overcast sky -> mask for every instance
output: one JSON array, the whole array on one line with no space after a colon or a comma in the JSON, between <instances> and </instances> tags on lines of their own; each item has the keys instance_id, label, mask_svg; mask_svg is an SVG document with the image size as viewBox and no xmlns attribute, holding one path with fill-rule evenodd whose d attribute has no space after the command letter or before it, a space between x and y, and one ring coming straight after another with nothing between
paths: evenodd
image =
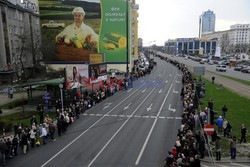
<instances>
[{"instance_id":1,"label":"overcast sky","mask_svg":"<svg viewBox=\"0 0 250 167\"><path fill-rule=\"evenodd\" d=\"M139 4L139 37L143 38L143 42L145 46L155 44L160 45L164 45L164 42L170 39L180 38L185 37L198 37L199 31L199 16L205 11L209 9L213 11L216 15L216 23L215 30L217 31L230 29L230 25L239 23L241 24L246 23L250 24L250 0L136 0L136 3Z\"/></svg>"}]
</instances>

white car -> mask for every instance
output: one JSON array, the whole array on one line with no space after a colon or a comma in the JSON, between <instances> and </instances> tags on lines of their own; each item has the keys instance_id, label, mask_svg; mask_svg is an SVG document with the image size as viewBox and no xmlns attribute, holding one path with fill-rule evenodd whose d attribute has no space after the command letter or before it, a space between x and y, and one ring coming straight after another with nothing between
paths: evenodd
<instances>
[{"instance_id":1,"label":"white car","mask_svg":"<svg viewBox=\"0 0 250 167\"><path fill-rule=\"evenodd\" d=\"M222 71L226 72L227 68L226 69L226 65L217 65L216 67L216 71Z\"/></svg>"}]
</instances>

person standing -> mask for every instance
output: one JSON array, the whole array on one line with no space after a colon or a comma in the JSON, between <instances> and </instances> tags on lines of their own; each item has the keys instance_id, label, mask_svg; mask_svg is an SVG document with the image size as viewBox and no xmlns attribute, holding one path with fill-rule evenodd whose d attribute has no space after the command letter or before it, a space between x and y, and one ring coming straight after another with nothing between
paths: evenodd
<instances>
[{"instance_id":1,"label":"person standing","mask_svg":"<svg viewBox=\"0 0 250 167\"><path fill-rule=\"evenodd\" d=\"M214 84L215 77L213 75L212 78L212 84Z\"/></svg>"},{"instance_id":2,"label":"person standing","mask_svg":"<svg viewBox=\"0 0 250 167\"><path fill-rule=\"evenodd\" d=\"M48 143L46 143L47 131L44 123L42 129L42 134L39 136L42 137L43 141L43 143L44 145Z\"/></svg>"},{"instance_id":3,"label":"person standing","mask_svg":"<svg viewBox=\"0 0 250 167\"><path fill-rule=\"evenodd\" d=\"M245 144L246 142L246 136L247 130L244 124L242 124L241 129L241 138L240 143L244 142Z\"/></svg>"},{"instance_id":4,"label":"person standing","mask_svg":"<svg viewBox=\"0 0 250 167\"><path fill-rule=\"evenodd\" d=\"M219 118L217 120L218 132L222 132L223 126L223 121L222 116L219 116Z\"/></svg>"},{"instance_id":5,"label":"person standing","mask_svg":"<svg viewBox=\"0 0 250 167\"><path fill-rule=\"evenodd\" d=\"M226 117L226 113L228 110L228 109L225 104L222 108L222 115L223 121Z\"/></svg>"},{"instance_id":6,"label":"person standing","mask_svg":"<svg viewBox=\"0 0 250 167\"><path fill-rule=\"evenodd\" d=\"M11 87L9 91L10 98L12 99L13 97L13 88Z\"/></svg>"},{"instance_id":7,"label":"person standing","mask_svg":"<svg viewBox=\"0 0 250 167\"><path fill-rule=\"evenodd\" d=\"M215 142L216 158L216 160L220 161L221 157L221 151L220 138L218 135L217 138Z\"/></svg>"},{"instance_id":8,"label":"person standing","mask_svg":"<svg viewBox=\"0 0 250 167\"><path fill-rule=\"evenodd\" d=\"M230 142L230 147L231 159L235 159L236 157L236 138L234 135L233 138Z\"/></svg>"}]
</instances>

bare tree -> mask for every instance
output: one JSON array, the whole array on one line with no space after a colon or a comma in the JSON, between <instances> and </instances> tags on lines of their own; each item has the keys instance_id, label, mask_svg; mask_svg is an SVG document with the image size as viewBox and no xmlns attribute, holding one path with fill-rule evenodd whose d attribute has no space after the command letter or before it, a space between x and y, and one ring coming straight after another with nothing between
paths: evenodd
<instances>
[{"instance_id":1,"label":"bare tree","mask_svg":"<svg viewBox=\"0 0 250 167\"><path fill-rule=\"evenodd\" d=\"M228 33L224 34L223 33L221 40L221 45L222 53L229 53L229 48L230 44L229 37Z\"/></svg>"}]
</instances>

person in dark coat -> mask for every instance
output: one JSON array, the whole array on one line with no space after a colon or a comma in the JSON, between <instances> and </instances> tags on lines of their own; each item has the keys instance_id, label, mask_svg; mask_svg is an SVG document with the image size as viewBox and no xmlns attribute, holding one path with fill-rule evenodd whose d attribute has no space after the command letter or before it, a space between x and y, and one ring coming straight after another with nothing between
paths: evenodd
<instances>
[{"instance_id":1,"label":"person in dark coat","mask_svg":"<svg viewBox=\"0 0 250 167\"><path fill-rule=\"evenodd\" d=\"M205 141L203 137L200 138L199 146L200 158L204 158L205 146Z\"/></svg>"},{"instance_id":2,"label":"person in dark coat","mask_svg":"<svg viewBox=\"0 0 250 167\"><path fill-rule=\"evenodd\" d=\"M245 144L246 142L246 136L247 130L244 124L242 124L241 129L241 138L240 143L244 142Z\"/></svg>"},{"instance_id":3,"label":"person in dark coat","mask_svg":"<svg viewBox=\"0 0 250 167\"><path fill-rule=\"evenodd\" d=\"M34 122L36 126L37 124L36 116L34 115L33 115L30 121L30 125L32 126Z\"/></svg>"}]
</instances>

